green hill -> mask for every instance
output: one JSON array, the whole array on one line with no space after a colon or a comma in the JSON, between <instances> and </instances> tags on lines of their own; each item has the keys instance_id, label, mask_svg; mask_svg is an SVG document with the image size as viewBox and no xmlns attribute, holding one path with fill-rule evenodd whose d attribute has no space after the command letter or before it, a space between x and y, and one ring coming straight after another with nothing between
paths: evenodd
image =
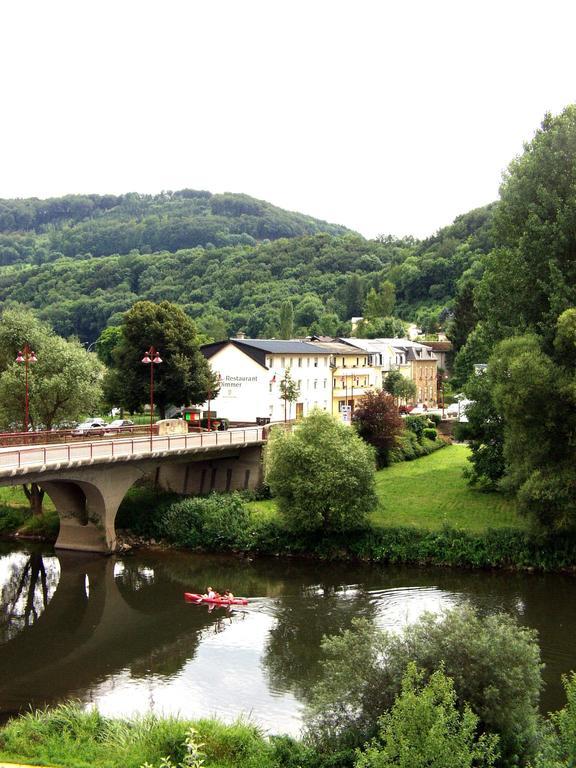
<instances>
[{"instance_id":1,"label":"green hill","mask_svg":"<svg viewBox=\"0 0 576 768\"><path fill-rule=\"evenodd\" d=\"M383 238L368 240L342 226L327 223L239 194L214 195L204 191L183 190L159 195L74 195L46 200L0 200L0 302L18 302L35 308L61 335L78 335L85 341L94 341L105 326L119 322L120 314L139 299L158 300L166 299L183 305L207 337L219 338L243 329L251 336L277 335L280 304L289 297L295 306L295 330L345 334L349 317L363 312L363 296L387 279L394 283L397 297L396 314L407 320L419 320L430 329L439 319L447 319L461 280L481 272L483 255L491 249L492 206L469 212L427 240Z\"/></svg>"}]
</instances>

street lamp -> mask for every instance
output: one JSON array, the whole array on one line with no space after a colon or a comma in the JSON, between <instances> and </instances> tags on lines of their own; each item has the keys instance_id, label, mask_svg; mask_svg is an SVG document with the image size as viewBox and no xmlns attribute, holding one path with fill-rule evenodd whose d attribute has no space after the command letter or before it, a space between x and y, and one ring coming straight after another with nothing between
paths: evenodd
<instances>
[{"instance_id":1,"label":"street lamp","mask_svg":"<svg viewBox=\"0 0 576 768\"><path fill-rule=\"evenodd\" d=\"M154 366L162 363L163 362L154 346L151 346L147 351L142 359L142 363L150 365L150 450L152 450L153 427L154 409Z\"/></svg>"},{"instance_id":2,"label":"street lamp","mask_svg":"<svg viewBox=\"0 0 576 768\"><path fill-rule=\"evenodd\" d=\"M212 385L209 380L207 393L208 395L208 430L211 431L211 407L212 389ZM221 376L218 372L217 381L217 386L219 386L221 381Z\"/></svg>"},{"instance_id":3,"label":"street lamp","mask_svg":"<svg viewBox=\"0 0 576 768\"><path fill-rule=\"evenodd\" d=\"M38 362L35 353L30 348L26 342L21 352L20 350L16 359L17 363L25 363L25 409L24 428L24 432L28 433L29 411L29 395L28 372L28 364Z\"/></svg>"}]
</instances>

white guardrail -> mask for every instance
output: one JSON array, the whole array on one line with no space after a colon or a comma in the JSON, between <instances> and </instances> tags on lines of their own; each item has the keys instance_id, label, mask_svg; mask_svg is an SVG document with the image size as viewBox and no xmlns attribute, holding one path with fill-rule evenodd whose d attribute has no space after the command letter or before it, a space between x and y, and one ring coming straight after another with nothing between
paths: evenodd
<instances>
[{"instance_id":1,"label":"white guardrail","mask_svg":"<svg viewBox=\"0 0 576 768\"><path fill-rule=\"evenodd\" d=\"M89 462L95 459L99 460L150 456L160 453L164 453L200 450L212 447L222 447L261 442L266 439L266 427L248 427L220 431L193 433L179 435L149 436L57 444L0 448L0 471L7 470L52 465L59 465L74 462Z\"/></svg>"}]
</instances>

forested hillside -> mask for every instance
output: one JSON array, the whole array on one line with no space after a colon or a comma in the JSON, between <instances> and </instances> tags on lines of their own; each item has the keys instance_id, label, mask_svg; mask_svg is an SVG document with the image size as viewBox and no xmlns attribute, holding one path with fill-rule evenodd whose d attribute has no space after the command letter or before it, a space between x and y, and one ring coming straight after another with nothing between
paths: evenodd
<instances>
[{"instance_id":1,"label":"forested hillside","mask_svg":"<svg viewBox=\"0 0 576 768\"><path fill-rule=\"evenodd\" d=\"M184 190L152 196L139 195L71 196L46 200L0 200L0 300L33 306L62 336L77 335L84 341L94 341L105 326L118 323L120 315L139 299L172 301L182 305L206 337L219 338L243 329L251 336L278 335L281 302L290 299L294 307L294 332L349 333L349 318L364 313L366 296L388 280L396 287L395 315L405 320L418 320L429 330L448 319L459 285L471 275L476 279L482 270L482 257L491 249L492 206L472 211L425 241L384 237L370 241L342 227L283 210L244 195Z\"/></svg>"}]
</instances>

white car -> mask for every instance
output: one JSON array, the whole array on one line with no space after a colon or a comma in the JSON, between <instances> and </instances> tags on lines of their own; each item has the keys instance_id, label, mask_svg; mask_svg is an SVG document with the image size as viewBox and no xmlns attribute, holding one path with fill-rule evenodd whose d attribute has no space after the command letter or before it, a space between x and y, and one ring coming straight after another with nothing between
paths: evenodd
<instances>
[{"instance_id":1,"label":"white car","mask_svg":"<svg viewBox=\"0 0 576 768\"><path fill-rule=\"evenodd\" d=\"M83 422L76 427L72 432L73 435L104 435L106 423L101 419L95 419Z\"/></svg>"}]
</instances>

